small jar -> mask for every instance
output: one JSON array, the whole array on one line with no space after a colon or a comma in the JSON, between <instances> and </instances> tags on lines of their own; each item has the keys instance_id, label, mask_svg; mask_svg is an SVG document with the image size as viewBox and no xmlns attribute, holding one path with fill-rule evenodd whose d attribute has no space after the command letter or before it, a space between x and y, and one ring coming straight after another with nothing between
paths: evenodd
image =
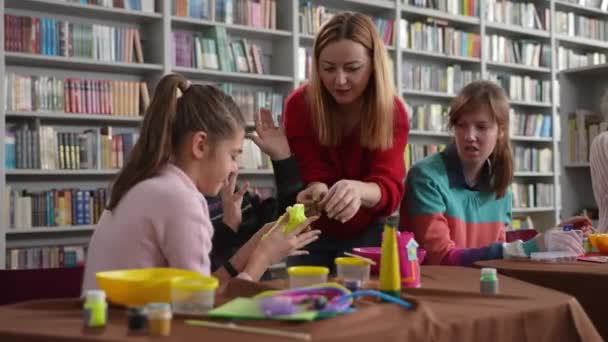
<instances>
[{"instance_id":1,"label":"small jar","mask_svg":"<svg viewBox=\"0 0 608 342\"><path fill-rule=\"evenodd\" d=\"M328 282L326 281L329 273L329 269L327 267L315 266L292 266L294 267L289 267L287 271L289 276L289 284L290 288L297 288L310 286Z\"/></svg>"},{"instance_id":2,"label":"small jar","mask_svg":"<svg viewBox=\"0 0 608 342\"><path fill-rule=\"evenodd\" d=\"M352 280L363 282L369 281L370 273L370 264L364 260L359 258L351 257L339 257L335 259L336 268L337 272L337 276L345 281Z\"/></svg>"},{"instance_id":3,"label":"small jar","mask_svg":"<svg viewBox=\"0 0 608 342\"><path fill-rule=\"evenodd\" d=\"M481 268L480 289L481 294L487 294L494 295L498 294L499 290L499 285L497 276L497 272L495 268Z\"/></svg>"},{"instance_id":4,"label":"small jar","mask_svg":"<svg viewBox=\"0 0 608 342\"><path fill-rule=\"evenodd\" d=\"M166 303L151 303L146 306L146 312L148 319L148 323L150 335L163 336L169 336L171 332L171 324L172 314L170 304Z\"/></svg>"},{"instance_id":5,"label":"small jar","mask_svg":"<svg viewBox=\"0 0 608 342\"><path fill-rule=\"evenodd\" d=\"M172 308L174 313L202 315L214 307L215 292L219 284L219 282L217 278L202 275L195 277L181 277L173 279L171 283L171 300Z\"/></svg>"},{"instance_id":6,"label":"small jar","mask_svg":"<svg viewBox=\"0 0 608 342\"><path fill-rule=\"evenodd\" d=\"M106 296L105 291L101 290L87 290L85 297L85 302L83 306L84 311L83 313L85 326L90 327L102 327L106 325L108 318L108 306L106 300Z\"/></svg>"},{"instance_id":7,"label":"small jar","mask_svg":"<svg viewBox=\"0 0 608 342\"><path fill-rule=\"evenodd\" d=\"M133 332L140 332L146 329L147 325L147 318L145 310L142 308L135 307L127 309L127 313L129 330Z\"/></svg>"}]
</instances>

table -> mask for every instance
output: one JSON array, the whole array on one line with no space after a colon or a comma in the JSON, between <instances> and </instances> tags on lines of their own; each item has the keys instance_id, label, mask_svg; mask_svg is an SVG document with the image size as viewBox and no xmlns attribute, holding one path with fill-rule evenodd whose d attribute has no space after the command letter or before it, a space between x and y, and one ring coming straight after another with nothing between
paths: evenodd
<instances>
[{"instance_id":1,"label":"table","mask_svg":"<svg viewBox=\"0 0 608 342\"><path fill-rule=\"evenodd\" d=\"M527 260L492 260L476 262L478 267L494 267L502 274L534 284L560 291L569 294L577 299L589 316L602 337L608 341L608 301L605 296L608 290L608 264L600 264L580 261L560 263L552 263L534 262Z\"/></svg>"},{"instance_id":2,"label":"table","mask_svg":"<svg viewBox=\"0 0 608 342\"><path fill-rule=\"evenodd\" d=\"M313 341L438 341L539 341L602 341L580 304L571 296L504 276L499 276L501 294L494 296L480 295L479 290L479 270L471 268L436 266L423 266L422 271L422 288L403 290L404 296L418 304L415 311L406 311L395 305L364 301L358 312L326 320L304 323L291 323L271 321L250 321L243 324L278 328L311 333ZM78 299L35 301L0 307L0 341L57 341L69 338L80 341L142 341L154 338L128 335L124 309L111 308L109 325L99 330L82 328L81 305ZM199 340L216 341L279 341L284 339L197 327L185 326L181 317L173 320L173 334L161 341ZM251 283L236 279L227 285L226 291L217 299L221 303L235 296L249 296L265 289L280 286L281 282L267 284Z\"/></svg>"}]
</instances>

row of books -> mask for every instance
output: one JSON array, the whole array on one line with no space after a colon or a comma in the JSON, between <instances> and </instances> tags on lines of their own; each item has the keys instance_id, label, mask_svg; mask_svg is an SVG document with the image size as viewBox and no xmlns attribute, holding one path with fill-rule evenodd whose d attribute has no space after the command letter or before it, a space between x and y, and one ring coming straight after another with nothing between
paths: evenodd
<instances>
[{"instance_id":1,"label":"row of books","mask_svg":"<svg viewBox=\"0 0 608 342\"><path fill-rule=\"evenodd\" d=\"M222 89L225 93L230 94L239 107L247 123L254 123L254 115L264 108L270 110L276 123L280 124L280 118L283 112L283 105L285 98L284 94L264 91L258 91L242 88L235 88L230 85L223 85Z\"/></svg>"},{"instance_id":2,"label":"row of books","mask_svg":"<svg viewBox=\"0 0 608 342\"><path fill-rule=\"evenodd\" d=\"M410 5L425 8L435 9L452 14L457 15L471 16L480 17L480 0L409 0L406 2Z\"/></svg>"},{"instance_id":3,"label":"row of books","mask_svg":"<svg viewBox=\"0 0 608 342\"><path fill-rule=\"evenodd\" d=\"M549 207L554 206L554 185L550 183L513 183L511 186L513 197L513 208L526 208Z\"/></svg>"},{"instance_id":4,"label":"row of books","mask_svg":"<svg viewBox=\"0 0 608 342\"><path fill-rule=\"evenodd\" d=\"M572 49L567 48L559 45L558 52L558 66L559 70L589 66L593 65L606 64L607 60L606 53L602 52L578 52Z\"/></svg>"},{"instance_id":5,"label":"row of books","mask_svg":"<svg viewBox=\"0 0 608 342\"><path fill-rule=\"evenodd\" d=\"M412 165L430 155L440 151L444 150L446 146L445 144L414 144L408 143L405 148L404 155L404 160L407 171L410 169Z\"/></svg>"},{"instance_id":6,"label":"row of books","mask_svg":"<svg viewBox=\"0 0 608 342\"><path fill-rule=\"evenodd\" d=\"M123 133L113 133L111 126L84 130L85 131L65 128L59 129L52 126L38 126L31 128L26 125L17 126L7 125L5 132L5 168L56 170L60 169L73 170L83 169L92 170L100 169L104 170L121 168L127 160L128 155L138 138L139 134L135 132Z\"/></svg>"},{"instance_id":7,"label":"row of books","mask_svg":"<svg viewBox=\"0 0 608 342\"><path fill-rule=\"evenodd\" d=\"M404 26L405 35L402 39L403 47L418 50L439 53L451 56L458 56L465 57L480 58L480 38L479 34L470 32L462 31L449 26L447 21L435 19L430 19L426 22L418 21L412 22L402 19L400 23Z\"/></svg>"},{"instance_id":8,"label":"row of books","mask_svg":"<svg viewBox=\"0 0 608 342\"><path fill-rule=\"evenodd\" d=\"M515 171L520 172L536 172L545 173L552 172L553 168L553 151L549 148L536 148L517 146L514 149L514 155Z\"/></svg>"},{"instance_id":9,"label":"row of books","mask_svg":"<svg viewBox=\"0 0 608 342\"><path fill-rule=\"evenodd\" d=\"M155 0L62 0L66 2L73 3L95 5L110 8L116 8L136 11L140 11L149 13L153 13L155 9Z\"/></svg>"},{"instance_id":10,"label":"row of books","mask_svg":"<svg viewBox=\"0 0 608 342\"><path fill-rule=\"evenodd\" d=\"M261 48L257 44L252 44L246 39L237 40L230 42L224 28L216 27L209 27L201 33L196 33L184 31L176 31L172 32L172 43L174 47L172 59L175 66L203 69L210 69L234 72L264 74L268 73L268 67L265 65Z\"/></svg>"},{"instance_id":11,"label":"row of books","mask_svg":"<svg viewBox=\"0 0 608 342\"><path fill-rule=\"evenodd\" d=\"M6 270L16 270L31 269L71 267L83 266L85 262L86 250L85 246L56 246L52 247L15 248L6 250Z\"/></svg>"},{"instance_id":12,"label":"row of books","mask_svg":"<svg viewBox=\"0 0 608 342\"><path fill-rule=\"evenodd\" d=\"M313 35L316 34L324 23L329 20L335 15L343 11L339 9L334 9L319 5L315 5L310 1L305 1L300 3L299 14L299 32L303 34ZM388 19L377 17L371 18L375 25L377 30L385 45L395 45L395 36L394 32L395 21L392 19Z\"/></svg>"},{"instance_id":13,"label":"row of books","mask_svg":"<svg viewBox=\"0 0 608 342\"><path fill-rule=\"evenodd\" d=\"M552 51L550 45L541 43L535 40L523 39L517 40L499 35L486 35L484 38L484 46L489 60L495 62L517 64L535 67L551 67L552 55Z\"/></svg>"},{"instance_id":14,"label":"row of books","mask_svg":"<svg viewBox=\"0 0 608 342\"><path fill-rule=\"evenodd\" d=\"M237 163L240 169L254 170L257 169L263 170L272 168L271 161L269 157L258 148L253 141L247 139L243 141L243 151L237 159Z\"/></svg>"},{"instance_id":15,"label":"row of books","mask_svg":"<svg viewBox=\"0 0 608 342\"><path fill-rule=\"evenodd\" d=\"M236 24L269 29L276 29L276 17L277 13L276 0L172 0L172 13L176 16L189 17L232 24Z\"/></svg>"},{"instance_id":16,"label":"row of books","mask_svg":"<svg viewBox=\"0 0 608 342\"><path fill-rule=\"evenodd\" d=\"M510 135L514 136L537 137L552 137L552 119L550 115L537 113L524 113L516 111L512 107L509 114L510 118Z\"/></svg>"},{"instance_id":17,"label":"row of books","mask_svg":"<svg viewBox=\"0 0 608 342\"><path fill-rule=\"evenodd\" d=\"M5 14L5 33L4 42L6 51L31 53L54 56L85 58L109 62L143 63L144 59L139 30L130 26L112 26L93 24L72 23L67 21L40 17L18 16Z\"/></svg>"},{"instance_id":18,"label":"row of books","mask_svg":"<svg viewBox=\"0 0 608 342\"><path fill-rule=\"evenodd\" d=\"M7 111L36 112L53 112L99 114L122 116L137 116L143 113L150 100L147 83L138 81L105 80L95 79L67 78L63 79L46 76L35 76L10 73L5 76L6 88L6 107Z\"/></svg>"},{"instance_id":19,"label":"row of books","mask_svg":"<svg viewBox=\"0 0 608 342\"><path fill-rule=\"evenodd\" d=\"M602 132L608 131L608 122L604 121L602 116L600 114L584 109L578 109L574 112L568 114L568 124L567 131L569 143L568 160L572 163L584 163L589 161L589 155L591 144L594 138Z\"/></svg>"},{"instance_id":20,"label":"row of books","mask_svg":"<svg viewBox=\"0 0 608 342\"><path fill-rule=\"evenodd\" d=\"M551 103L551 81L536 79L529 76L511 75L507 74L490 72L488 79L502 86L511 100L531 102Z\"/></svg>"},{"instance_id":21,"label":"row of books","mask_svg":"<svg viewBox=\"0 0 608 342\"><path fill-rule=\"evenodd\" d=\"M403 62L403 83L407 89L411 90L439 92L449 94L454 94L467 84L473 81L481 78L480 72L473 70L464 70L461 65L457 65L444 66L424 64L412 64L408 62Z\"/></svg>"},{"instance_id":22,"label":"row of books","mask_svg":"<svg viewBox=\"0 0 608 342\"><path fill-rule=\"evenodd\" d=\"M537 8L535 3L531 2L517 2L505 0L486 0L487 12L487 18L488 22L492 22L511 25L519 26L530 29L546 30L549 28L550 12L550 8Z\"/></svg>"},{"instance_id":23,"label":"row of books","mask_svg":"<svg viewBox=\"0 0 608 342\"><path fill-rule=\"evenodd\" d=\"M8 229L35 229L43 227L55 227L85 225L91 225L97 223L103 211L107 196L106 189L101 188L95 189L53 189L46 191L37 191L17 190L7 186L5 190L7 195Z\"/></svg>"},{"instance_id":24,"label":"row of books","mask_svg":"<svg viewBox=\"0 0 608 342\"><path fill-rule=\"evenodd\" d=\"M433 103L426 103L424 104L418 104L407 107L408 111L410 127L411 130L417 130L431 132L448 132L448 117L449 107L443 104Z\"/></svg>"},{"instance_id":25,"label":"row of books","mask_svg":"<svg viewBox=\"0 0 608 342\"><path fill-rule=\"evenodd\" d=\"M581 15L571 12L556 11L554 18L556 32L574 37L585 37L591 39L603 41L608 41L608 21L601 19Z\"/></svg>"}]
</instances>

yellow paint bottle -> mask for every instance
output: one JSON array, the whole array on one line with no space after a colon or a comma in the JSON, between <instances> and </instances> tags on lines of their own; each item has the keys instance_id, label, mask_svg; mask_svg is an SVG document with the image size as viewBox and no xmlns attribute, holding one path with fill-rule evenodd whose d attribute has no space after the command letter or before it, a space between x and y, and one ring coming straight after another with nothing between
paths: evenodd
<instances>
[{"instance_id":1,"label":"yellow paint bottle","mask_svg":"<svg viewBox=\"0 0 608 342\"><path fill-rule=\"evenodd\" d=\"M399 256L397 246L397 242L396 229L390 225L386 224L384 228L381 250L380 275L380 291L395 297L400 298L401 286L401 280L399 260Z\"/></svg>"}]
</instances>

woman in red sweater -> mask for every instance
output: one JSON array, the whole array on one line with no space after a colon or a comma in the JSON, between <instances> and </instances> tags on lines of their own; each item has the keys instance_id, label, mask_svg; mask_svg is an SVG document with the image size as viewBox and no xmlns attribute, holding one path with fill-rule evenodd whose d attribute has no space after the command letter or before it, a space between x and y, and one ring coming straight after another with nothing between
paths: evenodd
<instances>
[{"instance_id":1,"label":"woman in red sweater","mask_svg":"<svg viewBox=\"0 0 608 342\"><path fill-rule=\"evenodd\" d=\"M335 257L354 247L365 246L380 246L383 219L395 211L404 192L405 165L403 155L409 129L405 108L395 93L390 65L385 47L370 19L362 14L342 13L335 16L322 27L315 40L311 75L308 83L294 91L287 99L284 117L285 128L290 148L296 159L306 188L298 194L297 201L324 212L315 226L324 231L320 239L309 246L310 255L289 258L288 265L324 265L333 269Z\"/></svg>"}]
</instances>

